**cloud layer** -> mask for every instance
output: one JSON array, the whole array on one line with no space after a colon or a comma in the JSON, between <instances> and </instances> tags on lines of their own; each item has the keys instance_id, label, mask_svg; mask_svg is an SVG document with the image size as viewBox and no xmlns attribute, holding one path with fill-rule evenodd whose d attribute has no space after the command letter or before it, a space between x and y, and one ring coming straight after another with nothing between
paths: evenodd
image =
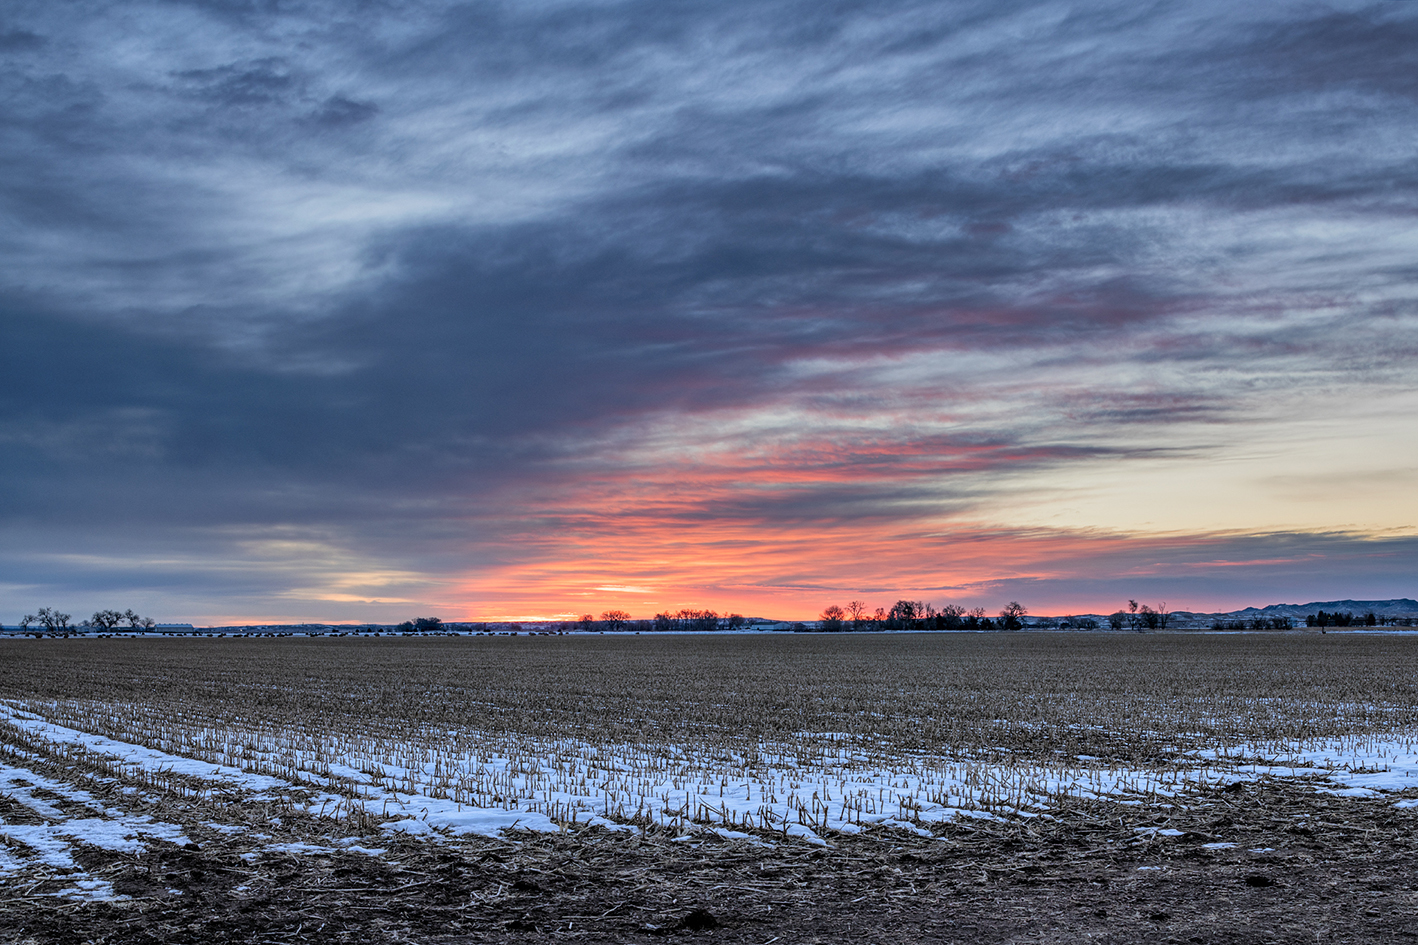
<instances>
[{"instance_id":1,"label":"cloud layer","mask_svg":"<svg viewBox=\"0 0 1418 945\"><path fill-rule=\"evenodd\" d=\"M363 5L212 3L8 7L0 41L0 361L3 605L18 612L52 599L89 607L121 595L194 617L381 619L432 606L451 618L696 605L805 616L840 596L1035 603L1035 609L1101 609L1142 586L1194 610L1298 596L1411 596L1418 457L1413 437L1418 94L1418 16L1406 4L1326 3L1284 10L1219 4L389 3ZM1326 590L1299 578L1317 554Z\"/></svg>"}]
</instances>

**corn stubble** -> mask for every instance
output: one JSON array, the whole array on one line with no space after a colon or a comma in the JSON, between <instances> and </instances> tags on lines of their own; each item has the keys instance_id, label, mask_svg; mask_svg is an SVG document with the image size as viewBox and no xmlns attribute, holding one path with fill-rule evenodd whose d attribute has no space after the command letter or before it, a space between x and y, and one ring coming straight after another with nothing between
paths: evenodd
<instances>
[{"instance_id":1,"label":"corn stubble","mask_svg":"<svg viewBox=\"0 0 1418 945\"><path fill-rule=\"evenodd\" d=\"M568 826L596 817L649 830L682 832L701 825L771 835L817 835L881 824L930 828L955 816L1030 814L1101 802L1149 803L1221 783L1249 758L1283 759L1309 745L1357 755L1378 742L1412 742L1418 719L1418 642L1396 636L935 635L462 638L425 640L212 640L4 641L0 699L64 726L330 790L343 798L325 814L357 832L386 818L390 794L446 798L461 805L541 814ZM150 771L140 776L165 791L199 795L211 787ZM23 752L40 750L31 738L4 725L0 736ZM108 762L75 757L96 770Z\"/></svg>"}]
</instances>

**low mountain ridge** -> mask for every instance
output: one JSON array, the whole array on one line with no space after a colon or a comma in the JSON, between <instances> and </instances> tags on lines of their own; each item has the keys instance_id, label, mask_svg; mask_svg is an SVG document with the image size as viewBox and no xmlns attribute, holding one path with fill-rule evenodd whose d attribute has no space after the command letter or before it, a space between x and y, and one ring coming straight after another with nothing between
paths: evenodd
<instances>
[{"instance_id":1,"label":"low mountain ridge","mask_svg":"<svg viewBox=\"0 0 1418 945\"><path fill-rule=\"evenodd\" d=\"M1316 613L1322 610L1328 612L1347 612L1359 615L1370 613L1383 617L1397 617L1418 616L1418 600L1407 598L1384 600L1356 600L1350 599L1302 604L1273 604L1260 608L1251 607L1213 616L1222 616L1242 618L1257 616L1281 616L1302 617Z\"/></svg>"},{"instance_id":2,"label":"low mountain ridge","mask_svg":"<svg viewBox=\"0 0 1418 945\"><path fill-rule=\"evenodd\" d=\"M1381 619L1418 618L1418 601L1410 597L1384 600L1360 600L1350 599L1312 602L1303 604L1280 603L1222 612L1196 612L1177 609L1168 612L1168 627L1180 629L1204 627L1216 621L1248 621L1254 619L1292 618L1296 625L1303 626L1307 617L1322 611L1329 613L1349 613L1361 618L1370 613ZM1092 618L1104 627L1108 624L1108 614L1078 614L1068 619ZM1056 620L1061 618L1040 618L1036 620Z\"/></svg>"}]
</instances>

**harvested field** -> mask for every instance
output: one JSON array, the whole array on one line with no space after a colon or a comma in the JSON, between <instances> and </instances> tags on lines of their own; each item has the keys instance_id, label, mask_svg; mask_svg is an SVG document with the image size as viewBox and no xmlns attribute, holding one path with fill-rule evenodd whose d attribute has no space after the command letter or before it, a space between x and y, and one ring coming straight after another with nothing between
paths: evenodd
<instances>
[{"instance_id":1,"label":"harvested field","mask_svg":"<svg viewBox=\"0 0 1418 945\"><path fill-rule=\"evenodd\" d=\"M1398 635L938 635L492 638L413 640L33 640L0 642L0 871L3 941L340 941L661 940L666 936L736 941L1042 941L1149 937L1180 941L1356 941L1417 935L1413 878L1418 820L1418 641Z\"/></svg>"}]
</instances>

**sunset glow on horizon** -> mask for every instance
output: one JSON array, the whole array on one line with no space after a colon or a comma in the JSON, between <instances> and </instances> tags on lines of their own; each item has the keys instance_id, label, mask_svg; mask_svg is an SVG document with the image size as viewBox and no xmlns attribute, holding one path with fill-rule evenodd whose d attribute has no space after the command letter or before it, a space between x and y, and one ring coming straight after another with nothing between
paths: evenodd
<instances>
[{"instance_id":1,"label":"sunset glow on horizon","mask_svg":"<svg viewBox=\"0 0 1418 945\"><path fill-rule=\"evenodd\" d=\"M7 86L0 344L7 383L0 397L0 622L51 604L80 615L110 605L197 624L567 619L619 608L638 618L688 607L798 621L855 598L886 609L898 598L1054 615L1111 612L1131 599L1207 613L1282 602L1418 597L1418 295L1413 128L1418 127L1418 9L1411 4L1327 2L1300 9L1220 4L712 4L434 3L355 11L313 3L237 11L143 3L76 16L23 2L0 27Z\"/></svg>"}]
</instances>

